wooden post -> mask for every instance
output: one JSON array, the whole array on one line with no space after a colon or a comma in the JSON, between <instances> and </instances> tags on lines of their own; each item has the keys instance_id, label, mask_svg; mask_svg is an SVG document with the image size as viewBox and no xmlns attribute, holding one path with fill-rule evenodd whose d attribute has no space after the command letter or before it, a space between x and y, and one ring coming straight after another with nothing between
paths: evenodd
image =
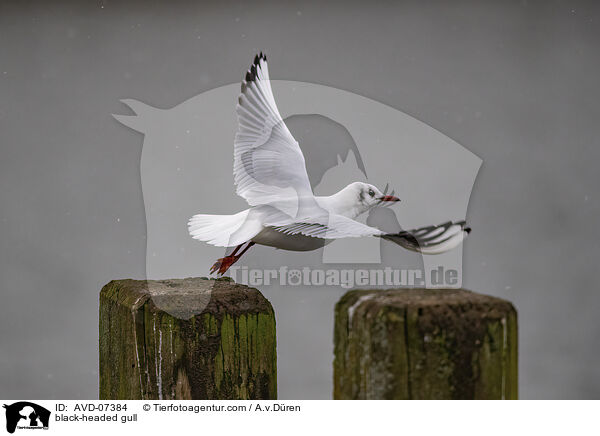
<instances>
[{"instance_id":1,"label":"wooden post","mask_svg":"<svg viewBox=\"0 0 600 436\"><path fill-rule=\"evenodd\" d=\"M335 318L334 399L518 399L517 314L512 304L504 300L463 290L398 289L394 290L356 290L347 292L336 305Z\"/></svg>"},{"instance_id":2,"label":"wooden post","mask_svg":"<svg viewBox=\"0 0 600 436\"><path fill-rule=\"evenodd\" d=\"M189 278L185 279L154 281L119 280L108 283L100 292L99 361L100 377L99 399L136 399L277 399L276 372L276 336L274 311L268 300L257 290L222 279Z\"/></svg>"}]
</instances>

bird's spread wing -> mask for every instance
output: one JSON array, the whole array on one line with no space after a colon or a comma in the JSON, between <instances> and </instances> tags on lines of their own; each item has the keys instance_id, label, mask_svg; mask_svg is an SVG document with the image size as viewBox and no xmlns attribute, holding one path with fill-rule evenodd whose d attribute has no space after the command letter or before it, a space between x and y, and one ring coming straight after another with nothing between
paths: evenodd
<instances>
[{"instance_id":1,"label":"bird's spread wing","mask_svg":"<svg viewBox=\"0 0 600 436\"><path fill-rule=\"evenodd\" d=\"M425 254L439 254L450 250L459 245L471 230L464 221L454 222L450 221L436 226L429 226L393 234L387 234L381 235L382 238L396 243L409 250L419 252Z\"/></svg>"},{"instance_id":2,"label":"bird's spread wing","mask_svg":"<svg viewBox=\"0 0 600 436\"><path fill-rule=\"evenodd\" d=\"M470 231L466 225L465 221L453 222L448 222L435 226L429 226L402 232L391 234L386 233L376 228L368 226L344 216L335 214L329 214L296 221L290 224L276 225L270 226L275 230L288 235L300 234L323 239L334 239L354 237L376 236L395 243L409 250L425 254L439 254L450 250L459 245Z\"/></svg>"},{"instance_id":3,"label":"bird's spread wing","mask_svg":"<svg viewBox=\"0 0 600 436\"><path fill-rule=\"evenodd\" d=\"M334 239L354 237L379 236L385 234L381 230L361 223L350 218L336 214L328 214L327 213L303 219L299 219L292 223L283 225L277 225L271 226L276 230L282 233L290 235L299 234L324 239Z\"/></svg>"},{"instance_id":4,"label":"bird's spread wing","mask_svg":"<svg viewBox=\"0 0 600 436\"><path fill-rule=\"evenodd\" d=\"M266 57L262 53L256 56L242 83L237 109L238 119L238 130L234 143L234 178L238 194L252 206L265 205L282 206L289 215L296 216L301 206L299 202L302 198L314 199L305 165L305 160L298 143L291 134L278 111L271 88Z\"/></svg>"}]
</instances>

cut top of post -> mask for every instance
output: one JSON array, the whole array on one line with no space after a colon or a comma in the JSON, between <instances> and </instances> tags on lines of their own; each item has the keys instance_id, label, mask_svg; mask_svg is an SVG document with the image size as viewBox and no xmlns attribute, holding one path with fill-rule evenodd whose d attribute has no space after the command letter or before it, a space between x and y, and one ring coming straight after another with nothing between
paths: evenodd
<instances>
[{"instance_id":1,"label":"cut top of post","mask_svg":"<svg viewBox=\"0 0 600 436\"><path fill-rule=\"evenodd\" d=\"M467 303L479 306L489 306L490 310L498 308L501 312L515 310L510 302L496 297L477 293L462 289L418 289L402 288L400 289L378 290L353 290L346 293L339 301L337 305L358 304L368 301L375 305L386 306L391 306L400 308L413 307L437 306L442 305L463 305Z\"/></svg>"},{"instance_id":2,"label":"cut top of post","mask_svg":"<svg viewBox=\"0 0 600 436\"><path fill-rule=\"evenodd\" d=\"M151 280L136 280L128 279L111 281L101 290L101 296L134 311L144 305L148 300L152 301L157 308L179 319L189 319L206 311L218 316L225 313L233 315L251 312L271 312L272 308L268 300L256 289L227 280L211 280L204 278L185 278L183 279Z\"/></svg>"}]
</instances>

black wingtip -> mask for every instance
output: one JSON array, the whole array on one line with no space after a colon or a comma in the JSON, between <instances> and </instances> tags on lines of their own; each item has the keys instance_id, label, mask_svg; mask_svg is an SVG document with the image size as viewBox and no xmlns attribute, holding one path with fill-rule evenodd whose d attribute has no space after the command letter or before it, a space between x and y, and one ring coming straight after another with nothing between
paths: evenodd
<instances>
[{"instance_id":1,"label":"black wingtip","mask_svg":"<svg viewBox=\"0 0 600 436\"><path fill-rule=\"evenodd\" d=\"M249 83L256 80L257 76L257 68L260 64L260 61L263 60L266 62L266 55L261 51L259 54L255 55L255 57L252 64L247 72L246 71L245 80L248 84Z\"/></svg>"},{"instance_id":2,"label":"black wingtip","mask_svg":"<svg viewBox=\"0 0 600 436\"><path fill-rule=\"evenodd\" d=\"M471 227L466 227L465 226L464 231L468 233L466 234L470 234L472 230Z\"/></svg>"},{"instance_id":3,"label":"black wingtip","mask_svg":"<svg viewBox=\"0 0 600 436\"><path fill-rule=\"evenodd\" d=\"M266 60L266 56L261 50L261 52L255 55L255 57L252 64L258 66L261 60L267 61Z\"/></svg>"},{"instance_id":4,"label":"black wingtip","mask_svg":"<svg viewBox=\"0 0 600 436\"><path fill-rule=\"evenodd\" d=\"M268 60L267 59L266 54L265 54L261 51L255 58L254 62L257 66L259 64L261 60L264 61Z\"/></svg>"}]
</instances>

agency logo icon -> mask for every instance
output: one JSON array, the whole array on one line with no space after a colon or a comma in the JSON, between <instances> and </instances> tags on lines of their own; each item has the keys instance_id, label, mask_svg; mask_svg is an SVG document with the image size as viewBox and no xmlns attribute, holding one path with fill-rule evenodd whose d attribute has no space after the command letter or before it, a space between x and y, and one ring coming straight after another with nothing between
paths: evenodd
<instances>
[{"instance_id":1,"label":"agency logo icon","mask_svg":"<svg viewBox=\"0 0 600 436\"><path fill-rule=\"evenodd\" d=\"M4 405L6 417L6 430L10 433L14 433L16 429L48 429L51 412L45 408L32 402L21 401L8 405Z\"/></svg>"}]
</instances>

